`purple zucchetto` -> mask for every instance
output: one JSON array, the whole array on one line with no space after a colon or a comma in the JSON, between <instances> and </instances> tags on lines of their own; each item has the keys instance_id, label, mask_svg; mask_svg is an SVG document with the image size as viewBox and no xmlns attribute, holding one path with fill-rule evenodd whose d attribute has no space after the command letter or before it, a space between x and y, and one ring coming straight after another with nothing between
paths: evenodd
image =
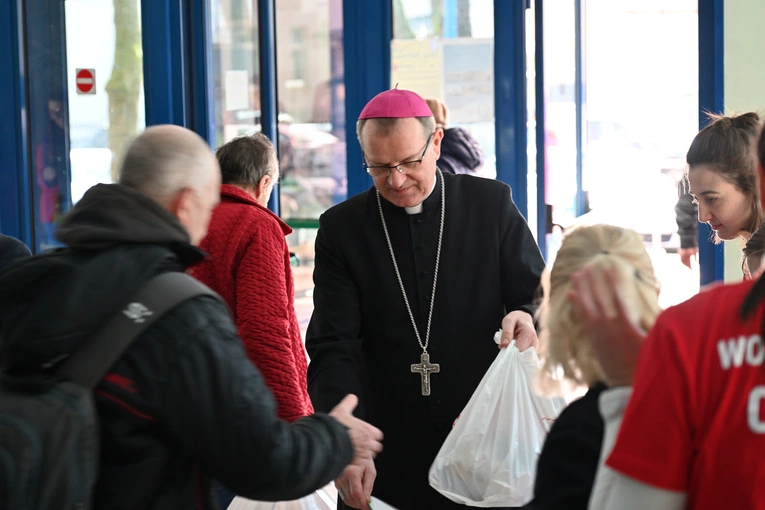
<instances>
[{"instance_id":1,"label":"purple zucchetto","mask_svg":"<svg viewBox=\"0 0 765 510\"><path fill-rule=\"evenodd\" d=\"M377 95L368 102L359 115L359 120L363 119L382 118L399 118L430 117L433 115L428 105L423 98L414 92L397 88L382 92Z\"/></svg>"}]
</instances>

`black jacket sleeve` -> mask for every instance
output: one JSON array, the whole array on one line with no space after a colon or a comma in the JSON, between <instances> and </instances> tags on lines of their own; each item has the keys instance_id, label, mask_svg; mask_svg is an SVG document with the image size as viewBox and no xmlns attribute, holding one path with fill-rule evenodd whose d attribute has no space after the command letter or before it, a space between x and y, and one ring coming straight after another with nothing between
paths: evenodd
<instances>
[{"instance_id":1,"label":"black jacket sleeve","mask_svg":"<svg viewBox=\"0 0 765 510\"><path fill-rule=\"evenodd\" d=\"M697 206L693 201L692 195L686 191L686 187L684 183L685 179L679 184L679 198L675 208L676 218L681 244L681 248L694 248L698 246L698 211Z\"/></svg>"},{"instance_id":2,"label":"black jacket sleeve","mask_svg":"<svg viewBox=\"0 0 765 510\"><path fill-rule=\"evenodd\" d=\"M506 313L516 310L523 310L534 316L537 310L541 276L545 266L545 262L525 220L512 200L510 187L502 187L505 191L500 203L499 213L501 220L500 254L502 261L502 271L503 297Z\"/></svg>"},{"instance_id":3,"label":"black jacket sleeve","mask_svg":"<svg viewBox=\"0 0 765 510\"><path fill-rule=\"evenodd\" d=\"M362 419L366 417L363 395L363 382L364 362L361 333L361 307L357 286L349 275L349 270L336 241L329 231L326 217L322 216L315 244L314 293L314 310L306 335L306 346L310 360L308 371L308 391L315 409L326 413L348 394L355 394L360 400L354 414Z\"/></svg>"},{"instance_id":4,"label":"black jacket sleeve","mask_svg":"<svg viewBox=\"0 0 765 510\"><path fill-rule=\"evenodd\" d=\"M598 396L605 386L599 385L585 397L570 404L559 416L547 437L538 461L533 500L526 508L530 510L587 509L599 460L604 430L604 425L597 406Z\"/></svg>"},{"instance_id":5,"label":"black jacket sleeve","mask_svg":"<svg viewBox=\"0 0 765 510\"><path fill-rule=\"evenodd\" d=\"M353 450L345 427L329 416L317 414L290 424L277 418L275 401L261 374L248 358L224 304L210 297L200 297L188 301L156 324L155 339L178 337L178 332L183 332L182 340L173 351L173 359L159 360L164 368L155 385L155 411L159 424L171 440L182 447L204 471L241 496L261 500L290 500L300 498L322 487L337 477L352 459ZM145 360L150 366L154 360Z\"/></svg>"}]
</instances>

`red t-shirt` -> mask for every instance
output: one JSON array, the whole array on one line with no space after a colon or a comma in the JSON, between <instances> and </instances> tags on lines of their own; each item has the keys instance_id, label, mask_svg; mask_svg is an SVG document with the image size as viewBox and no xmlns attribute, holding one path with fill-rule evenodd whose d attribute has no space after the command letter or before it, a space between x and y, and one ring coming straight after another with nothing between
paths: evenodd
<instances>
[{"instance_id":1,"label":"red t-shirt","mask_svg":"<svg viewBox=\"0 0 765 510\"><path fill-rule=\"evenodd\" d=\"M661 488L688 493L688 509L740 509L765 508L765 349L760 334L764 307L745 322L740 319L740 306L753 284L746 282L733 285L718 285L663 313L659 318L644 345L638 365L631 398L625 413L617 441L607 464L614 469L638 481Z\"/></svg>"}]
</instances>

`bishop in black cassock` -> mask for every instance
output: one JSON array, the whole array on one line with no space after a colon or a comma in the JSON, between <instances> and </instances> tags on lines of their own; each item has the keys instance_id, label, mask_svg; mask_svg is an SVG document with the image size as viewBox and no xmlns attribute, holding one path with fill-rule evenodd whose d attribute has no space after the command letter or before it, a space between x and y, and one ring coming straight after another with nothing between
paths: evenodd
<instances>
[{"instance_id":1,"label":"bishop in black cassock","mask_svg":"<svg viewBox=\"0 0 765 510\"><path fill-rule=\"evenodd\" d=\"M376 178L374 187L332 208L322 215L316 241L314 311L307 333L306 345L311 359L308 372L309 392L317 411L327 412L350 392L361 398L356 414L384 431L384 451L374 460L377 472L373 495L401 510L463 508L442 496L428 485L428 470L455 421L498 353L493 337L510 311L535 312L535 299L544 263L526 222L512 201L510 188L505 183L466 175L441 174L436 168L437 153L428 155L430 137L421 161L406 165L409 159L392 160L394 177ZM428 197L415 207L400 207L385 198L398 183L416 182L418 172L432 171L435 177ZM426 337L430 363L439 365L439 371L426 376L411 370L420 361ZM445 212L430 335L426 335L442 220L442 205ZM419 344L391 256L391 247L420 339ZM430 395L424 395L422 382L429 376ZM376 188L389 186L378 199ZM390 241L386 240L383 217Z\"/></svg>"}]
</instances>

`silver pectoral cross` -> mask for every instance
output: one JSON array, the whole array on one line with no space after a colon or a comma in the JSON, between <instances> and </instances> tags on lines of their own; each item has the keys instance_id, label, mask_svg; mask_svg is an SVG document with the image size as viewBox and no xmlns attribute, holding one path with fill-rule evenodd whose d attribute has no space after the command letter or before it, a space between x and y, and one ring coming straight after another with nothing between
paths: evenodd
<instances>
[{"instance_id":1,"label":"silver pectoral cross","mask_svg":"<svg viewBox=\"0 0 765 510\"><path fill-rule=\"evenodd\" d=\"M421 353L421 362L417 364L411 364L411 373L419 373L421 376L421 391L423 396L429 396L431 392L430 385L430 373L440 373L440 364L430 364L429 354L426 352Z\"/></svg>"}]
</instances>

